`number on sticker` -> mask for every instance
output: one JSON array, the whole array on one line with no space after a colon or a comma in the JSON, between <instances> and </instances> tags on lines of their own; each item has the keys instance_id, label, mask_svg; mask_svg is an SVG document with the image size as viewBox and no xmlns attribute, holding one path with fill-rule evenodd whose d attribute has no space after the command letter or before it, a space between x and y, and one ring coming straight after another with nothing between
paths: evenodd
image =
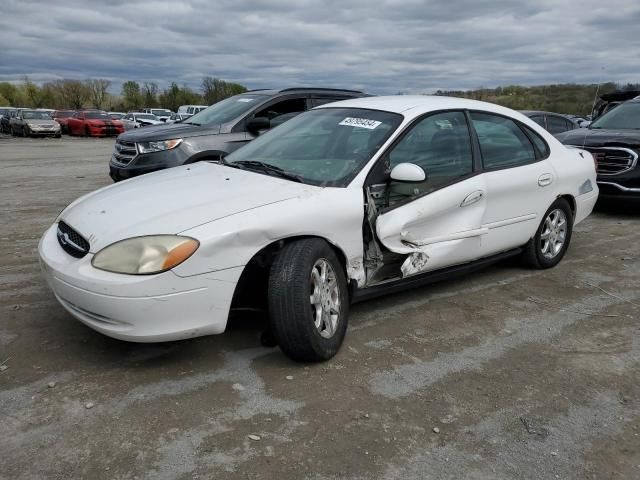
<instances>
[{"instance_id":1,"label":"number on sticker","mask_svg":"<svg viewBox=\"0 0 640 480\"><path fill-rule=\"evenodd\" d=\"M379 126L383 122L362 118L348 117L339 123L339 125L356 127L370 129L374 129Z\"/></svg>"}]
</instances>

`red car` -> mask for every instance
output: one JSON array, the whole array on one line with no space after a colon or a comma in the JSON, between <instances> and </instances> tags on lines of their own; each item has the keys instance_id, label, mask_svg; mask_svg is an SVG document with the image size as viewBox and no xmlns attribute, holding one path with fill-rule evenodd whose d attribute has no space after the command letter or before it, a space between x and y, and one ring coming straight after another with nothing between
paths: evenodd
<instances>
[{"instance_id":1,"label":"red car","mask_svg":"<svg viewBox=\"0 0 640 480\"><path fill-rule=\"evenodd\" d=\"M62 133L68 133L68 125L67 125L69 118L73 116L75 112L74 110L57 110L52 113L52 118L57 121L60 125Z\"/></svg>"},{"instance_id":2,"label":"red car","mask_svg":"<svg viewBox=\"0 0 640 480\"><path fill-rule=\"evenodd\" d=\"M116 136L124 132L124 126L119 120L112 120L110 116L104 111L92 110L83 110L75 113L67 122L67 128L70 135L95 136L101 137L106 136Z\"/></svg>"}]
</instances>

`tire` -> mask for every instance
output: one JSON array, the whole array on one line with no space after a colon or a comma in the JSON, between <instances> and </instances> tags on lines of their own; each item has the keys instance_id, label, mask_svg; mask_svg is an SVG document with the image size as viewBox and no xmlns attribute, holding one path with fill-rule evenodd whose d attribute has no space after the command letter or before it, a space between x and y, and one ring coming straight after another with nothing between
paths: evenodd
<instances>
[{"instance_id":1,"label":"tire","mask_svg":"<svg viewBox=\"0 0 640 480\"><path fill-rule=\"evenodd\" d=\"M25 139L26 138L30 136L30 131L29 133L28 127L27 127L23 125L22 128L22 135Z\"/></svg>"},{"instance_id":2,"label":"tire","mask_svg":"<svg viewBox=\"0 0 640 480\"><path fill-rule=\"evenodd\" d=\"M86 137L90 137L90 132L88 127L85 127L84 132L84 136Z\"/></svg>"},{"instance_id":3,"label":"tire","mask_svg":"<svg viewBox=\"0 0 640 480\"><path fill-rule=\"evenodd\" d=\"M62 137L62 133L59 133L55 135L55 138L59 138L58 139Z\"/></svg>"},{"instance_id":4,"label":"tire","mask_svg":"<svg viewBox=\"0 0 640 480\"><path fill-rule=\"evenodd\" d=\"M564 198L557 198L545 213L541 223L532 239L526 244L523 256L524 260L530 267L538 269L544 269L556 266L563 258L569 246L572 234L573 226L573 214L569 204Z\"/></svg>"},{"instance_id":5,"label":"tire","mask_svg":"<svg viewBox=\"0 0 640 480\"><path fill-rule=\"evenodd\" d=\"M307 239L293 242L284 246L271 267L269 279L268 301L271 330L276 341L285 354L295 361L316 362L330 359L338 352L347 330L349 303L347 284L343 267L332 248L322 239ZM324 268L326 282L323 282L321 273ZM328 311L338 312L333 315L322 315ZM314 297L316 302L312 304Z\"/></svg>"},{"instance_id":6,"label":"tire","mask_svg":"<svg viewBox=\"0 0 640 480\"><path fill-rule=\"evenodd\" d=\"M12 125L10 128L10 134L13 136L17 136L17 132L16 134L14 127Z\"/></svg>"}]
</instances>

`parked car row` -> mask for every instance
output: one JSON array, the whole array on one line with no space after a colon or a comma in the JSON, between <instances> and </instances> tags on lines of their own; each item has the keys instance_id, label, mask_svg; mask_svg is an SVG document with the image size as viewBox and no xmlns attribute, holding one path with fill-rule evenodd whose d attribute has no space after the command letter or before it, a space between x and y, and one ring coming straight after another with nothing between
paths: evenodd
<instances>
[{"instance_id":1,"label":"parked car row","mask_svg":"<svg viewBox=\"0 0 640 480\"><path fill-rule=\"evenodd\" d=\"M186 105L179 108L186 113L174 113L167 109L144 109L140 112L106 112L99 110L69 110L35 109L7 107L0 107L0 133L9 133L26 136L43 135L58 136L63 133L74 135L98 136L115 135L122 133L120 126L124 127L124 130L146 126L180 122L192 116L188 111L200 110L199 106ZM25 120L23 111L30 112L26 114L29 118ZM42 120L38 124L35 120ZM71 121L72 128L68 127ZM25 123L29 123L24 128ZM103 115L107 114L109 118ZM14 126L12 131L12 122Z\"/></svg>"}]
</instances>

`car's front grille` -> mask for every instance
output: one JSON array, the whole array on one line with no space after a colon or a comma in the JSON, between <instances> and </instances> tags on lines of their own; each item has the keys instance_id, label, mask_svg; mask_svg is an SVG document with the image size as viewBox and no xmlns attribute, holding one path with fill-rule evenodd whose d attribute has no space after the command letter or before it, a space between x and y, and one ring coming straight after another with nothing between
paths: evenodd
<instances>
[{"instance_id":1,"label":"car's front grille","mask_svg":"<svg viewBox=\"0 0 640 480\"><path fill-rule=\"evenodd\" d=\"M638 157L638 153L630 149L622 147L587 147L583 147L593 155L597 162L597 173L604 176L622 174L636 167Z\"/></svg>"},{"instance_id":2,"label":"car's front grille","mask_svg":"<svg viewBox=\"0 0 640 480\"><path fill-rule=\"evenodd\" d=\"M57 234L58 242L66 253L76 258L82 258L90 251L90 245L88 241L82 237L79 233L61 220L58 224Z\"/></svg>"},{"instance_id":3,"label":"car's front grille","mask_svg":"<svg viewBox=\"0 0 640 480\"><path fill-rule=\"evenodd\" d=\"M122 165L127 165L136 157L137 153L136 146L134 142L129 142L117 140L114 149L113 157L114 161Z\"/></svg>"}]
</instances>

